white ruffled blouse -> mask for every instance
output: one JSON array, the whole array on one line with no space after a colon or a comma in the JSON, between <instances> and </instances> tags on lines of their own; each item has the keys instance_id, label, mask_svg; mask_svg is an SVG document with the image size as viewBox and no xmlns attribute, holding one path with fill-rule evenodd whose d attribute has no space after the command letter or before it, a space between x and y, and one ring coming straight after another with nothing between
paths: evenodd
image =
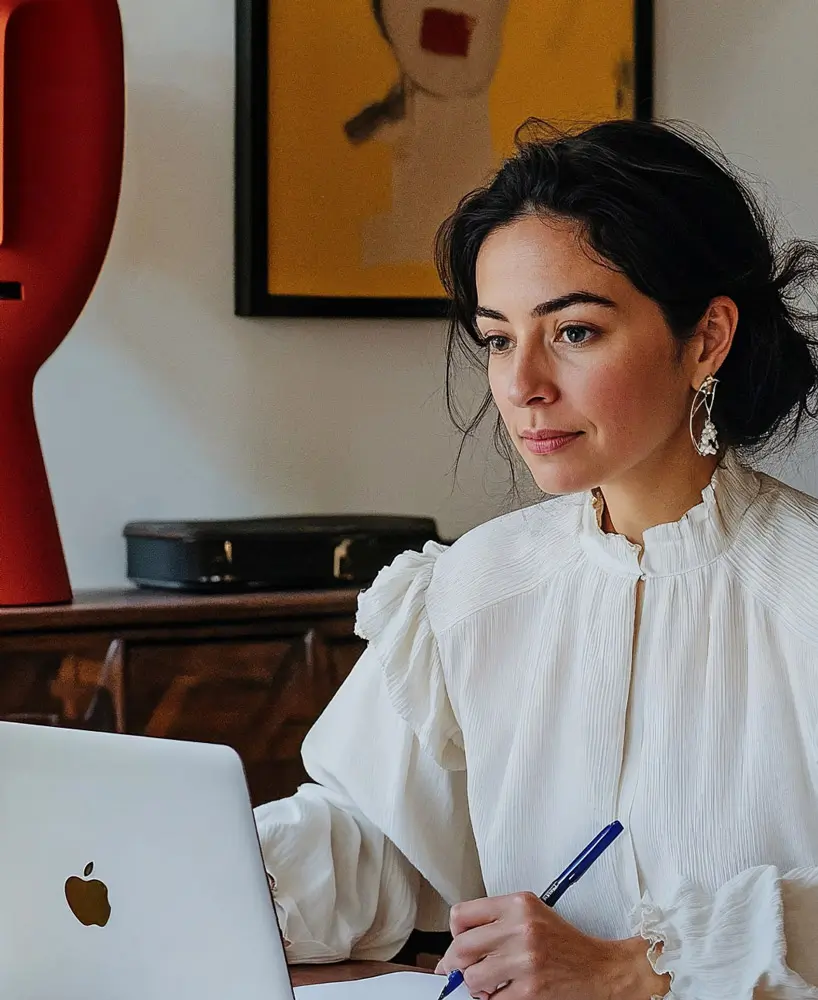
<instances>
[{"instance_id":1,"label":"white ruffled blouse","mask_svg":"<svg viewBox=\"0 0 818 1000\"><path fill-rule=\"evenodd\" d=\"M266 862L278 881L277 903L292 961L326 962L348 957L379 959L393 956L414 926L443 930L452 902L522 890L541 891L601 828L618 817L627 831L559 902L558 913L590 934L614 939L639 933L664 947L652 959L658 971L672 974L672 995L682 1000L741 1000L752 997L818 999L818 501L744 467L729 454L697 506L678 522L648 529L642 549L600 529L598 505L590 494L566 496L499 518L470 532L449 549L435 544L398 558L360 598L358 628L369 648L306 739L302 756L315 784L256 811Z\"/></svg>"}]
</instances>

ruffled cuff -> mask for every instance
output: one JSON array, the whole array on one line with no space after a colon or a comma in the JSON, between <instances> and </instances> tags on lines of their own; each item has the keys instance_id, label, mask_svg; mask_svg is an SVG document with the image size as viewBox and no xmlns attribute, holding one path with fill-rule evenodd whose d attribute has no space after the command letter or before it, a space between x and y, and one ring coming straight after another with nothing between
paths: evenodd
<instances>
[{"instance_id":1,"label":"ruffled cuff","mask_svg":"<svg viewBox=\"0 0 818 1000\"><path fill-rule=\"evenodd\" d=\"M649 943L648 956L655 973L670 975L671 987L667 996L676 1000L753 1000L757 986L764 987L763 995L789 1000L818 1000L818 988L811 986L786 964L787 943L785 938L780 875L773 866L748 869L713 894L690 882L682 882L665 905L659 906L646 894L632 913L634 929Z\"/></svg>"},{"instance_id":2,"label":"ruffled cuff","mask_svg":"<svg viewBox=\"0 0 818 1000\"><path fill-rule=\"evenodd\" d=\"M669 1000L674 997L674 970L668 967L666 952L669 946L668 941L665 936L667 930L661 930L662 920L661 911L649 901L649 897L645 896L639 906L634 910L632 917L639 916L638 925L635 930L648 943L647 958L654 972L659 975L670 975L670 988L664 998L658 995L651 996L650 1000ZM679 952L678 943L676 943L676 951Z\"/></svg>"},{"instance_id":3,"label":"ruffled cuff","mask_svg":"<svg viewBox=\"0 0 818 1000\"><path fill-rule=\"evenodd\" d=\"M355 630L358 636L368 641L380 664L387 692L396 711L412 729L423 749L445 770L463 770L465 765L461 732L448 697L436 640L429 619L426 603L427 593L436 561L446 547L430 541L421 552L405 552L380 573L371 587L360 595Z\"/></svg>"},{"instance_id":4,"label":"ruffled cuff","mask_svg":"<svg viewBox=\"0 0 818 1000\"><path fill-rule=\"evenodd\" d=\"M268 870L266 873L279 929L281 935L284 948L288 949L292 947L292 943L287 936L287 917L286 910L277 898L277 885L274 877Z\"/></svg>"},{"instance_id":5,"label":"ruffled cuff","mask_svg":"<svg viewBox=\"0 0 818 1000\"><path fill-rule=\"evenodd\" d=\"M319 942L313 940L299 912L295 901L285 896L282 901L275 879L268 871L267 875L279 930L288 964L330 964L349 958L348 954L339 953ZM290 932L290 924L294 924L294 930ZM291 934L295 940L289 940Z\"/></svg>"}]
</instances>

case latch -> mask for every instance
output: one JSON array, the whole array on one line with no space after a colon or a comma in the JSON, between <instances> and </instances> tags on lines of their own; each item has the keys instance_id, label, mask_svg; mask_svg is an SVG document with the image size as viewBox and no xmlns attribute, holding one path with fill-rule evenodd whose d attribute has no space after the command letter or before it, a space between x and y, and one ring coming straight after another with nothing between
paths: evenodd
<instances>
[{"instance_id":1,"label":"case latch","mask_svg":"<svg viewBox=\"0 0 818 1000\"><path fill-rule=\"evenodd\" d=\"M349 581L354 578L354 574L350 572L346 565L349 555L349 551L353 543L352 539L347 538L341 541L334 549L333 564L333 573L334 579L339 580Z\"/></svg>"}]
</instances>

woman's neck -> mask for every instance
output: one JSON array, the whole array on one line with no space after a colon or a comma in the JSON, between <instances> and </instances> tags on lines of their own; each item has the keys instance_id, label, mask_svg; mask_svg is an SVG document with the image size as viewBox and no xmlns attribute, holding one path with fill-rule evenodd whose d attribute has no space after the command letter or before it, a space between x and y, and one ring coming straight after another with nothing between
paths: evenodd
<instances>
[{"instance_id":1,"label":"woman's neck","mask_svg":"<svg viewBox=\"0 0 818 1000\"><path fill-rule=\"evenodd\" d=\"M689 448L674 456L661 455L641 464L619 479L600 487L605 503L602 526L606 532L624 535L633 543L642 545L644 532L655 525L677 522L692 508L701 503L701 494L711 480L721 456L702 457Z\"/></svg>"}]
</instances>

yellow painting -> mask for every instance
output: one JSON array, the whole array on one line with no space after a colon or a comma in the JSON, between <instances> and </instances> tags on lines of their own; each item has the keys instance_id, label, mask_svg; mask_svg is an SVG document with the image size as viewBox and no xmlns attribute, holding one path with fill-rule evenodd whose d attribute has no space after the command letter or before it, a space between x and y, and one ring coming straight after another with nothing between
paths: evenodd
<instances>
[{"instance_id":1,"label":"yellow painting","mask_svg":"<svg viewBox=\"0 0 818 1000\"><path fill-rule=\"evenodd\" d=\"M564 126L645 112L650 94L638 92L640 49L650 41L637 38L648 4L634 0L249 0L266 7L266 294L270 299L333 300L329 313L356 315L431 315L439 308L442 292L433 263L434 233L462 196L488 180L512 147L516 128L530 116Z\"/></svg>"}]
</instances>

